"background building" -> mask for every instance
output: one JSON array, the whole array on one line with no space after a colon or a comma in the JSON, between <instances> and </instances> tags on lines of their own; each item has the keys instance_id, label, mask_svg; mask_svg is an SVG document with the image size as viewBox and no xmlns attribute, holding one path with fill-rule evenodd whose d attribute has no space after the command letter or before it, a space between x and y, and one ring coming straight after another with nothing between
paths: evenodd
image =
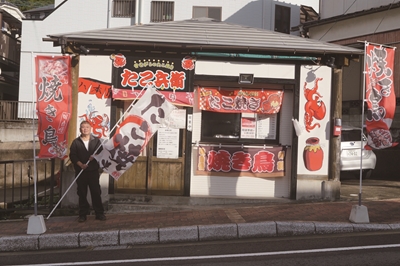
<instances>
[{"instance_id":1,"label":"background building","mask_svg":"<svg viewBox=\"0 0 400 266\"><path fill-rule=\"evenodd\" d=\"M298 35L299 31L290 33L290 28L300 24L300 6L287 1L262 0L258 1L242 0L222 0L217 3L212 0L204 0L200 2L195 0L160 1L140 0L123 1L117 0L69 0L65 1L55 0L54 9L50 12L49 7L27 11L27 19L23 21L23 28L21 54L20 83L19 101L32 101L32 75L33 57L37 54L47 55L60 54L59 49L50 43L41 41L48 35L52 34L120 27L145 24L155 22L175 21L201 17L207 17L226 22Z\"/></svg>"},{"instance_id":2,"label":"background building","mask_svg":"<svg viewBox=\"0 0 400 266\"><path fill-rule=\"evenodd\" d=\"M374 0L342 0L336 1L320 0L320 20L304 23L301 28L308 34L309 38L363 49L366 42L400 48L400 1L386 0L382 1ZM360 62L352 62L348 68L343 69L343 101L342 106L343 124L360 127L364 121L362 121L362 108L363 86L364 78L363 74L364 66L364 61L360 59ZM398 146L393 148L374 151L377 155L377 165L373 175L385 176L396 175L400 169L396 160L398 157ZM400 75L396 74L400 72L400 54L399 49L396 49L394 63L394 91L396 95L396 105L398 108L400 101ZM400 109L397 109L390 129L394 143L400 141Z\"/></svg>"},{"instance_id":3,"label":"background building","mask_svg":"<svg viewBox=\"0 0 400 266\"><path fill-rule=\"evenodd\" d=\"M14 101L18 100L19 75L18 77L20 63L21 27L22 23L22 19L24 16L16 6L6 3L0 3L0 21L1 25L0 40L0 58L1 56L0 65L0 100L5 100Z\"/></svg>"}]
</instances>

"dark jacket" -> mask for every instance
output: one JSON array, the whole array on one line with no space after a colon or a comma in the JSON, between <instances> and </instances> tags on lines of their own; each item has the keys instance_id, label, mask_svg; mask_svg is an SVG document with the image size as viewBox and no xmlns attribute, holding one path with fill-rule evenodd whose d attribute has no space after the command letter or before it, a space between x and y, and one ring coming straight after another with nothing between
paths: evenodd
<instances>
[{"instance_id":1,"label":"dark jacket","mask_svg":"<svg viewBox=\"0 0 400 266\"><path fill-rule=\"evenodd\" d=\"M90 136L89 145L89 150L87 150L83 142L80 137L77 137L72 143L70 149L70 156L69 154L70 159L74 166L74 168L77 173L81 171L83 169L77 165L78 160L79 161L85 165L88 161L90 156L93 155L96 150L99 146L101 146L101 142L100 139L92 135ZM99 165L95 159L94 159L88 164L88 168L85 169L85 171L94 171L99 169ZM102 147L97 150L96 154L100 153L102 149Z\"/></svg>"}]
</instances>

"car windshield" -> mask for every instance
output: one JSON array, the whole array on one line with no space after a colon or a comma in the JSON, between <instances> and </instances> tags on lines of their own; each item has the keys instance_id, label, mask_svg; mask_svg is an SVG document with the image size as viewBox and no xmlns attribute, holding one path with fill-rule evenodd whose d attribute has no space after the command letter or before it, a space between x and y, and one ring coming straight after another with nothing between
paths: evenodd
<instances>
[{"instance_id":1,"label":"car windshield","mask_svg":"<svg viewBox=\"0 0 400 266\"><path fill-rule=\"evenodd\" d=\"M359 130L343 130L342 133L341 140L344 141L348 142L351 141L361 141L361 135L360 137L361 131ZM366 140L364 135L363 134L363 138L364 142Z\"/></svg>"}]
</instances>

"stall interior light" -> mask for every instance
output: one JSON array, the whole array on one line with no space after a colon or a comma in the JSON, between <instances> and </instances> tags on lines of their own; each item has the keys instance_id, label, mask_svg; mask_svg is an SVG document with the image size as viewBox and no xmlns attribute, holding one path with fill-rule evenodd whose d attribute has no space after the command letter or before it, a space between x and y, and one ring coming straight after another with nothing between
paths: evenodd
<instances>
[{"instance_id":1,"label":"stall interior light","mask_svg":"<svg viewBox=\"0 0 400 266\"><path fill-rule=\"evenodd\" d=\"M239 74L239 79L238 83L241 84L253 84L254 80L254 74Z\"/></svg>"},{"instance_id":2,"label":"stall interior light","mask_svg":"<svg viewBox=\"0 0 400 266\"><path fill-rule=\"evenodd\" d=\"M84 46L82 44L79 48L81 52L85 55L86 55L91 51Z\"/></svg>"}]
</instances>

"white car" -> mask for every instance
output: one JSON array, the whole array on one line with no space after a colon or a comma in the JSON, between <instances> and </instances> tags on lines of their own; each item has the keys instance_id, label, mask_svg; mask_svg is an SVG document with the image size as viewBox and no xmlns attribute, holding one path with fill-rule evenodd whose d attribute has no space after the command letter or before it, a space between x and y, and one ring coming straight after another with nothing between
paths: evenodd
<instances>
[{"instance_id":1,"label":"white car","mask_svg":"<svg viewBox=\"0 0 400 266\"><path fill-rule=\"evenodd\" d=\"M376 156L372 150L365 150L364 147L367 141L366 136L361 132L361 128L351 127L343 127L341 135L341 142L340 165L340 171L357 171L359 172L362 168L362 177L366 178L370 177L373 169L375 169L376 163ZM362 167L360 166L362 161Z\"/></svg>"}]
</instances>

